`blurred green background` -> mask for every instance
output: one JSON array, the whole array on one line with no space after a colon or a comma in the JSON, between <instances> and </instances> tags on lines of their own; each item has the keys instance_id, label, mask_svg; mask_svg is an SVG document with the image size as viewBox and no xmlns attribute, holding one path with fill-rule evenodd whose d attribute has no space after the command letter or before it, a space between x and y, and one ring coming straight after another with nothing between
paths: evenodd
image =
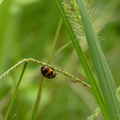
<instances>
[{"instance_id":1,"label":"blurred green background","mask_svg":"<svg viewBox=\"0 0 120 120\"><path fill-rule=\"evenodd\" d=\"M60 12L55 1L56 0L4 0L0 6L0 74L2 74L11 67L19 61L25 58L33 58L45 62L47 62L50 53L51 47L57 27L60 17ZM86 120L97 107L97 104L92 93L83 87L79 84L70 83L70 79L58 73L57 77L50 80L46 79L43 91L42 96L39 113L37 120ZM100 42L102 47L109 65L113 74L116 83L118 88L120 81L120 73L119 75L120 67L119 63L120 59L120 0L90 0L93 5L93 9L97 17L99 24L100 34L99 32ZM10 114L9 116L9 120L23 120L30 119L32 111L36 98L39 86L40 81L42 77L40 70L40 66L30 61L26 70L16 98ZM65 49L54 55L50 65L52 65L65 70L73 75L85 78L85 82L87 79L72 44L69 44ZM18 80L22 69L22 65L21 65L11 73L2 80L0 82L0 120L3 120L7 108L10 100L13 94L14 89L16 84ZM67 32L64 21L60 32L55 50L56 51L60 48L70 40L70 38ZM88 49L85 53L91 66L94 70ZM94 120L101 120L103 119L100 113Z\"/></svg>"}]
</instances>

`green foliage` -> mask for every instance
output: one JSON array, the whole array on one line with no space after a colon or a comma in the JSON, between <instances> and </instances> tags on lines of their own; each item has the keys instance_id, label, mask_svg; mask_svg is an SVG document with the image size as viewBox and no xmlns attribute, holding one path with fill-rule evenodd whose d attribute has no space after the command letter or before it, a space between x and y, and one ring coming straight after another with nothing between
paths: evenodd
<instances>
[{"instance_id":1,"label":"green foliage","mask_svg":"<svg viewBox=\"0 0 120 120\"><path fill-rule=\"evenodd\" d=\"M47 63L53 41L57 28L58 23L61 15L55 1L47 0L4 0L0 5L0 74L2 74L19 61L25 58L33 58ZM91 91L88 90L79 84L70 82L72 79L58 73L57 77L50 80L46 78L43 89L37 119L48 120L86 120L98 106ZM120 11L119 4L119 0L112 1L104 0L98 0L93 2L93 11L96 11L96 15L98 19L100 31L99 36L105 40L99 41L102 47L118 87L120 83L120 75L119 73L120 69L119 64L120 58L119 54L120 48L119 43L120 45L119 37L120 39L120 25L119 27L120 22L119 11ZM40 70L40 66L34 63L29 62L21 83L11 110L8 119L17 120L22 120L31 119L32 111L36 100L40 82L42 77ZM83 77L87 83L88 82L84 71L80 63L73 47L72 43L69 42L70 38L67 32L66 26L63 21L61 30L59 34L57 43L55 47L55 53L51 61L51 65L63 69L68 72L75 76ZM23 66L19 66L18 68L13 71L0 82L0 119L2 120L4 117L16 86ZM94 70L88 47L88 49L85 53L92 69ZM102 120L103 118L100 113L94 120Z\"/></svg>"}]
</instances>

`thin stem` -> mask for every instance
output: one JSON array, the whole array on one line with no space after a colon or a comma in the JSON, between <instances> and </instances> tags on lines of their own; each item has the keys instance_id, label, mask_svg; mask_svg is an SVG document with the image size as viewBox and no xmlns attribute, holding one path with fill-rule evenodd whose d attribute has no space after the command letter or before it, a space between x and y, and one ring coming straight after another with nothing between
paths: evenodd
<instances>
[{"instance_id":1,"label":"thin stem","mask_svg":"<svg viewBox=\"0 0 120 120\"><path fill-rule=\"evenodd\" d=\"M97 108L96 108L94 112L86 119L88 120L93 120L100 112L101 111L99 107Z\"/></svg>"},{"instance_id":2,"label":"thin stem","mask_svg":"<svg viewBox=\"0 0 120 120\"><path fill-rule=\"evenodd\" d=\"M39 87L39 88L36 101L33 109L33 112L31 120L34 120L36 118L38 111L40 103L40 101L42 93L43 87L44 87L45 77L42 77Z\"/></svg>"},{"instance_id":3,"label":"thin stem","mask_svg":"<svg viewBox=\"0 0 120 120\"><path fill-rule=\"evenodd\" d=\"M24 59L21 61L20 61L12 67L5 72L5 73L0 76L0 79L2 79L15 69L23 63L26 62L30 62L30 61L43 66L47 66L53 69L57 72L69 78L74 80L79 81L80 84L81 82L81 86L82 85L89 89L90 90L91 90L91 86L84 81L83 80L82 78L77 78L79 77L74 76L71 74L67 72L62 69L58 69L57 67L54 67L49 64L36 60L32 58L27 58L29 59Z\"/></svg>"},{"instance_id":4,"label":"thin stem","mask_svg":"<svg viewBox=\"0 0 120 120\"><path fill-rule=\"evenodd\" d=\"M4 120L7 120L10 112L13 104L18 91L19 86L21 82L23 76L27 65L27 62L25 62L23 68L23 70L22 71L19 79L16 87L13 95L8 107Z\"/></svg>"},{"instance_id":5,"label":"thin stem","mask_svg":"<svg viewBox=\"0 0 120 120\"><path fill-rule=\"evenodd\" d=\"M60 18L58 26L56 32L55 36L53 40L53 42L50 53L48 60L47 64L48 63L50 63L52 58L53 58L53 53L54 55L55 48L57 41L58 37L62 24L62 18Z\"/></svg>"},{"instance_id":6,"label":"thin stem","mask_svg":"<svg viewBox=\"0 0 120 120\"><path fill-rule=\"evenodd\" d=\"M41 99L43 87L44 87L45 77L43 77L40 83L39 89L36 101L34 107L33 111L32 118L31 120L33 120L37 117L37 113L39 108L39 104ZM62 19L60 17L60 19L57 29L53 42L50 53L48 60L48 62L49 64L53 56L55 48L57 41L58 36L61 28L62 23Z\"/></svg>"}]
</instances>

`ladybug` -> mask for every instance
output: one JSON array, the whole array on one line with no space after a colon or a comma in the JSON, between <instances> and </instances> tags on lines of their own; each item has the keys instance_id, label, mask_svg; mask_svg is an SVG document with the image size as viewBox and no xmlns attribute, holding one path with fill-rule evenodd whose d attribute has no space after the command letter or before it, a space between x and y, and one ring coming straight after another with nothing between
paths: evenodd
<instances>
[{"instance_id":1,"label":"ladybug","mask_svg":"<svg viewBox=\"0 0 120 120\"><path fill-rule=\"evenodd\" d=\"M46 77L47 78L51 79L55 77L56 76L56 72L55 74L54 69L51 68L46 66L42 66L41 69L41 71L42 75Z\"/></svg>"}]
</instances>

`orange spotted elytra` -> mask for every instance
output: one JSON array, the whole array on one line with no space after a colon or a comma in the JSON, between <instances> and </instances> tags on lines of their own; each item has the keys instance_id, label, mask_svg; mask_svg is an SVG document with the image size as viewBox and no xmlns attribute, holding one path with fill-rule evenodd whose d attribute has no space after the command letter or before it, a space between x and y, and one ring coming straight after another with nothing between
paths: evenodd
<instances>
[{"instance_id":1,"label":"orange spotted elytra","mask_svg":"<svg viewBox=\"0 0 120 120\"><path fill-rule=\"evenodd\" d=\"M55 70L51 68L46 66L42 66L41 68L41 72L44 77L51 79L55 77L56 75L57 74L53 71Z\"/></svg>"}]
</instances>

